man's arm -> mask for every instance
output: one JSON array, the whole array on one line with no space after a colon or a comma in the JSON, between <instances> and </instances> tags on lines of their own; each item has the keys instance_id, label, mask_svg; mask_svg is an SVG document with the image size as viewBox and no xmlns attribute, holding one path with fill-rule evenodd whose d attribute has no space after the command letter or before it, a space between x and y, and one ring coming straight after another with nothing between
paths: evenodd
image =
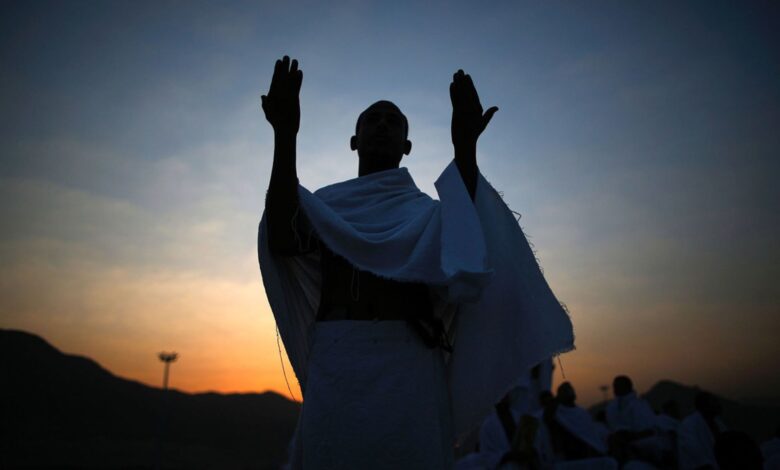
<instances>
[{"instance_id":1,"label":"man's arm","mask_svg":"<svg viewBox=\"0 0 780 470\"><path fill-rule=\"evenodd\" d=\"M266 118L274 130L274 155L271 176L266 199L266 211L269 247L272 252L285 255L297 254L299 250L298 243L299 237L295 230L293 223L298 207L296 156L297 135L300 121L299 93L302 81L302 73L298 68L298 62L286 56L276 62L269 93L261 97L262 105Z\"/></svg>"},{"instance_id":2,"label":"man's arm","mask_svg":"<svg viewBox=\"0 0 780 470\"><path fill-rule=\"evenodd\" d=\"M468 191L473 201L475 194L478 171L476 159L476 150L477 140L486 127L498 108L494 106L490 108L483 114L483 109L480 103L479 97L470 76L465 74L461 69L453 75L453 80L450 86L450 94L453 110L451 128L452 140L454 147L455 162Z\"/></svg>"}]
</instances>

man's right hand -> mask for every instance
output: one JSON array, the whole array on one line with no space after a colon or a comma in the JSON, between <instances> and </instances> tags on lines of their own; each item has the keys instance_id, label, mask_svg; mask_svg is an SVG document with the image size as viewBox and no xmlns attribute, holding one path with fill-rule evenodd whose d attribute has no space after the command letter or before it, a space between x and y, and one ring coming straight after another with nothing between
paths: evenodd
<instances>
[{"instance_id":1,"label":"man's right hand","mask_svg":"<svg viewBox=\"0 0 780 470\"><path fill-rule=\"evenodd\" d=\"M290 60L289 56L284 56L282 60L277 60L268 94L261 97L262 105L266 118L277 134L289 134L294 135L298 133L300 122L300 111L299 96L302 80L302 71L298 70L298 60Z\"/></svg>"}]
</instances>

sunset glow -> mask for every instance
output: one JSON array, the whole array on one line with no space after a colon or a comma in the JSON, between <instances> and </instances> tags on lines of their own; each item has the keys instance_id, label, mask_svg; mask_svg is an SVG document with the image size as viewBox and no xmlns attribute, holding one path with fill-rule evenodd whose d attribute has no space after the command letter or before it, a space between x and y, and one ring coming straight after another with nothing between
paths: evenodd
<instances>
[{"instance_id":1,"label":"sunset glow","mask_svg":"<svg viewBox=\"0 0 780 470\"><path fill-rule=\"evenodd\" d=\"M180 359L171 366L170 387L184 391L257 392L272 390L288 396L273 319L261 284L255 241L271 167L273 135L260 110L260 95L267 91L275 59L287 53L299 59L304 74L298 157L300 182L310 190L357 175L357 158L348 145L358 113L376 99L392 99L408 115L413 151L404 161L420 188L435 197L433 182L451 159L449 81L459 67L472 75L485 105L500 108L478 144L480 170L503 195L534 244L549 284L571 311L578 349L559 358L583 405L602 399L599 387L621 373L630 375L641 392L663 378L704 387L732 398L780 396L780 376L773 374L780 330L780 191L775 180L780 172L780 44L775 13L724 4L609 4L603 10L576 3L505 3L488 7L444 2L395 6L379 2L338 2L329 6L243 3L113 2L15 2L2 19L0 110L0 326L38 334L64 352L91 357L114 374L156 386L163 384L159 351L177 351ZM288 381L296 400L302 396L282 348Z\"/></svg>"}]
</instances>

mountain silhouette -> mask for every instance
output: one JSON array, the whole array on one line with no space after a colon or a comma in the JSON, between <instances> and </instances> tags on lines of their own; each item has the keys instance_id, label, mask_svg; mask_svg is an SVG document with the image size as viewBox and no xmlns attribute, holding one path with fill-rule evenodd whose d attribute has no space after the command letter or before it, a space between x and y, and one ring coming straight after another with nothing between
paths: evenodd
<instances>
[{"instance_id":1,"label":"mountain silhouette","mask_svg":"<svg viewBox=\"0 0 780 470\"><path fill-rule=\"evenodd\" d=\"M747 432L759 443L774 436L775 431L780 423L780 406L762 406L750 404L745 404L719 396L713 393L720 402L722 409L722 417L726 425L731 429ZM662 380L657 383L641 396L657 411L661 410L664 404L669 401L675 401L683 418L694 411L694 398L702 389L695 386L688 386L669 380ZM589 408L593 416L606 406L606 402L601 402Z\"/></svg>"},{"instance_id":2,"label":"mountain silhouette","mask_svg":"<svg viewBox=\"0 0 780 470\"><path fill-rule=\"evenodd\" d=\"M295 427L300 405L275 393L249 394L185 393L157 388L115 376L91 359L62 353L38 336L20 331L0 329L0 468L110 468L255 469L278 468L286 459L286 449ZM723 408L723 419L730 428L744 431L760 442L772 436L780 420L780 407L743 404L718 396ZM669 400L675 400L683 417L693 411L694 396L700 389L665 380L657 383L642 396L658 411ZM603 401L589 409L594 415L606 405Z\"/></svg>"},{"instance_id":3,"label":"mountain silhouette","mask_svg":"<svg viewBox=\"0 0 780 470\"><path fill-rule=\"evenodd\" d=\"M277 468L285 459L286 448L295 427L300 405L275 393L250 394L184 393L172 390L166 391L113 375L91 359L62 353L38 336L20 331L0 329L0 410L2 414L0 453L0 468L157 468Z\"/></svg>"}]
</instances>

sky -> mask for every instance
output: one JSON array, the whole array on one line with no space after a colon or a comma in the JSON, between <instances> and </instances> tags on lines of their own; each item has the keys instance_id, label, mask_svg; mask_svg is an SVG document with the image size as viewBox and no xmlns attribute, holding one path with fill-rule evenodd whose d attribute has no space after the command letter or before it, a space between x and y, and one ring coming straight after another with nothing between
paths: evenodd
<instances>
[{"instance_id":1,"label":"sky","mask_svg":"<svg viewBox=\"0 0 780 470\"><path fill-rule=\"evenodd\" d=\"M572 314L577 350L561 356L555 382L571 380L583 405L602 399L600 388L618 374L630 375L641 392L662 378L700 386L735 399L780 399L780 374L775 373L780 341L780 196L780 13L776 2L340 2L19 2L3 2L0 36L0 327L33 331L67 353L89 356L117 375L159 387L163 369L155 353L176 350L181 356L171 369L170 386L186 391L246 392L272 390L301 399L288 363L288 392L274 321L265 297L257 262L256 237L272 163L273 136L260 108L260 95L267 92L275 59L287 54L299 60L303 75L297 169L301 183L310 189L357 176L357 156L348 149L357 114L379 98L394 101L409 118L412 153L403 160L420 188L435 197L433 182L452 158L448 84L459 67L472 75L484 106L500 108L479 141L478 160L482 173L521 217L520 223L535 247L548 283Z\"/></svg>"}]
</instances>

